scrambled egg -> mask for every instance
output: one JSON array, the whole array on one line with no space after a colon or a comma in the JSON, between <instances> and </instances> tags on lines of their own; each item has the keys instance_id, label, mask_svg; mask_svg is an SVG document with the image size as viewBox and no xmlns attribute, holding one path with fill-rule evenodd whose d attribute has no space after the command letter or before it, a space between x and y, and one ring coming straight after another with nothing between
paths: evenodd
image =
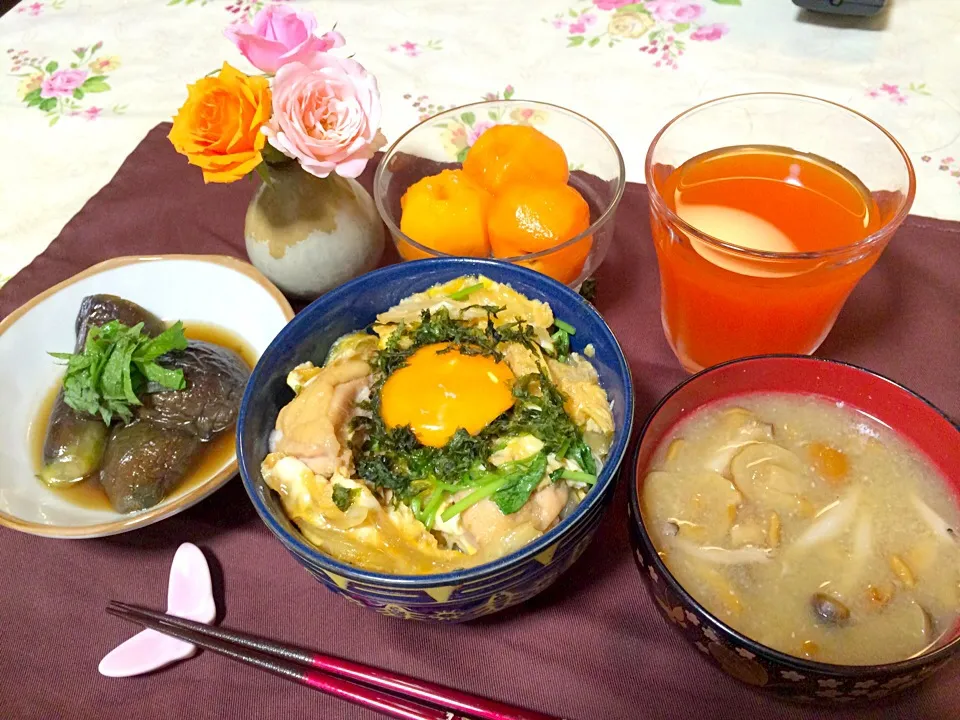
<instances>
[{"instance_id":1,"label":"scrambled egg","mask_svg":"<svg viewBox=\"0 0 960 720\"><path fill-rule=\"evenodd\" d=\"M392 492L358 479L352 455L353 418L370 413L361 406L370 396L374 380L372 364L376 353L399 325L416 326L423 310L447 309L452 317L485 325L489 315L475 305L492 305L505 308L495 320L497 325L522 319L533 328L537 347L530 348L514 342L502 345L504 364L495 363L491 357L438 351L440 346L423 345L380 387L380 415L387 426L410 425L423 445L435 445L421 437L425 428L442 433L442 446L453 430L462 427L475 435L514 403L510 387L515 378L543 370L566 396L564 411L580 429L599 467L615 430L610 405L591 363L573 353L565 363L552 359L553 343L548 332L555 322L550 306L481 276L462 277L408 297L376 318L372 333L358 332L345 335L332 346L322 367L306 361L291 370L286 381L297 396L281 412L262 471L266 484L278 494L286 514L312 544L336 559L368 570L396 574L421 574L446 572L499 558L541 536L590 491L590 483L550 478L557 469L580 470L573 458L558 459L551 451L546 457L546 473L521 510L507 515L487 496L445 520L442 513L472 494L477 487L446 491L429 530L409 506L395 499ZM545 442L526 433L495 442L485 468L494 470L508 463L529 461L544 450ZM505 400L501 403L484 383L504 384Z\"/></svg>"}]
</instances>

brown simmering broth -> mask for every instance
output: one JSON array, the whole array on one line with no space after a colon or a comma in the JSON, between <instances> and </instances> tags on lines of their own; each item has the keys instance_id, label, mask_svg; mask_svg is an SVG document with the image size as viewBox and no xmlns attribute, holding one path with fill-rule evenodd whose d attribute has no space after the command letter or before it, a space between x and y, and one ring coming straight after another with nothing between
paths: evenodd
<instances>
[{"instance_id":1,"label":"brown simmering broth","mask_svg":"<svg viewBox=\"0 0 960 720\"><path fill-rule=\"evenodd\" d=\"M217 435L204 445L193 464L190 471L174 489L178 492L189 491L211 477L213 473L224 465L235 452L235 430L233 425ZM207 323L184 321L184 332L187 338L216 344L238 353L251 368L256 364L257 356L253 348L237 335L221 327ZM93 510L113 511L107 496L100 486L95 475L76 483L59 487L43 486L74 505ZM60 385L60 381L47 392L29 429L29 443L36 473L43 469L43 448L48 422Z\"/></svg>"},{"instance_id":2,"label":"brown simmering broth","mask_svg":"<svg viewBox=\"0 0 960 720\"><path fill-rule=\"evenodd\" d=\"M644 523L663 561L680 584L719 619L754 640L792 655L835 664L881 664L916 656L953 631L960 616L960 508L948 484L932 464L890 430L860 413L823 398L759 393L711 405L678 425L659 447L644 483L641 503Z\"/></svg>"}]
</instances>

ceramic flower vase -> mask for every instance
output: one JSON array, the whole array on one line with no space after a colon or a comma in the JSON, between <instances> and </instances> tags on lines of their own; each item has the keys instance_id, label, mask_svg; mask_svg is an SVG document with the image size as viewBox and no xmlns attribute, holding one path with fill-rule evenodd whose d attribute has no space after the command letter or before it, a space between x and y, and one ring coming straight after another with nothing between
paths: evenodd
<instances>
[{"instance_id":1,"label":"ceramic flower vase","mask_svg":"<svg viewBox=\"0 0 960 720\"><path fill-rule=\"evenodd\" d=\"M303 299L312 299L375 267L381 258L384 247L384 230L372 198L357 181L332 174L326 178L318 178L302 170L295 161L280 165L264 165L263 179L247 210L245 222L246 249L251 263L287 295Z\"/></svg>"}]
</instances>

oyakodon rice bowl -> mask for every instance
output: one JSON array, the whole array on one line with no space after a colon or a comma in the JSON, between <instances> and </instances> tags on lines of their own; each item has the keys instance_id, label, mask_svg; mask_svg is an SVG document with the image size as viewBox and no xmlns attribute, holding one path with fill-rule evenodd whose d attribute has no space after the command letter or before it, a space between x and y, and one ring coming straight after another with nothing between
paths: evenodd
<instances>
[{"instance_id":1,"label":"oyakodon rice bowl","mask_svg":"<svg viewBox=\"0 0 960 720\"><path fill-rule=\"evenodd\" d=\"M546 587L585 549L610 491L633 417L629 378L619 347L592 307L567 289L526 270L488 262L443 260L418 263L428 275L412 285L397 267L373 273L361 288L346 286L337 292L373 293L383 300L370 302L372 317L359 316L356 303L349 304L354 323L337 316L322 343L308 342L300 353L281 341L284 367L271 367L271 389L281 380L288 386L269 421L261 422L260 462L246 454L250 438L241 413L240 443L247 486L262 516L292 552L327 585L360 602L403 617L464 620L516 604ZM395 282L386 287L373 277L393 274ZM259 483L250 483L249 470L256 469Z\"/></svg>"}]
</instances>

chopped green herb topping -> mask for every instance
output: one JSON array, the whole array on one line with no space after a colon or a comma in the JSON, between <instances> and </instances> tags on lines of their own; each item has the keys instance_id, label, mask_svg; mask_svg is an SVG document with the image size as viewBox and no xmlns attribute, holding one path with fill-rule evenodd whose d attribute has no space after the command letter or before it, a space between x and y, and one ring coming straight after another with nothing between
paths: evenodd
<instances>
[{"instance_id":1,"label":"chopped green herb topping","mask_svg":"<svg viewBox=\"0 0 960 720\"><path fill-rule=\"evenodd\" d=\"M408 504L418 519L432 529L438 509L456 493L466 490L472 491L440 513L444 522L482 499L491 497L506 515L520 509L546 474L547 455L553 453L559 458L570 457L589 475L597 472L593 456L580 431L564 409L565 395L552 383L544 368L516 379L512 387L516 404L474 436L460 428L442 448L421 445L409 426L388 428L382 419L380 402L383 383L421 346L446 342L463 354L490 356L502 362L501 343L517 342L537 352L533 327L520 320L495 327L493 321L503 308L478 305L489 314L485 327L451 317L446 309L422 312L420 325L397 327L373 360L376 378L369 400L360 406L368 413L354 419L352 445L358 476L375 487L393 491L397 500ZM545 443L541 452L529 458L492 468L487 461L506 438L530 434Z\"/></svg>"},{"instance_id":2,"label":"chopped green herb topping","mask_svg":"<svg viewBox=\"0 0 960 720\"><path fill-rule=\"evenodd\" d=\"M67 368L63 381L64 402L79 412L101 417L108 426L116 416L129 423L133 416L131 407L142 404L139 398L147 389L149 382L169 390L182 390L187 386L181 369L168 369L156 361L168 352L185 349L187 345L182 323L178 322L156 337L142 335L143 323L129 327L116 320L99 327L90 327L83 351L77 354L63 353L49 353L52 357L65 361Z\"/></svg>"},{"instance_id":3,"label":"chopped green herb topping","mask_svg":"<svg viewBox=\"0 0 960 720\"><path fill-rule=\"evenodd\" d=\"M449 295L450 299L457 301L461 301L466 299L474 292L483 289L483 283L477 283L472 285L471 285L454 292Z\"/></svg>"},{"instance_id":4,"label":"chopped green herb topping","mask_svg":"<svg viewBox=\"0 0 960 720\"><path fill-rule=\"evenodd\" d=\"M333 502L341 512L347 512L359 495L360 489L356 487L352 488L339 484L334 484L332 495Z\"/></svg>"}]
</instances>

